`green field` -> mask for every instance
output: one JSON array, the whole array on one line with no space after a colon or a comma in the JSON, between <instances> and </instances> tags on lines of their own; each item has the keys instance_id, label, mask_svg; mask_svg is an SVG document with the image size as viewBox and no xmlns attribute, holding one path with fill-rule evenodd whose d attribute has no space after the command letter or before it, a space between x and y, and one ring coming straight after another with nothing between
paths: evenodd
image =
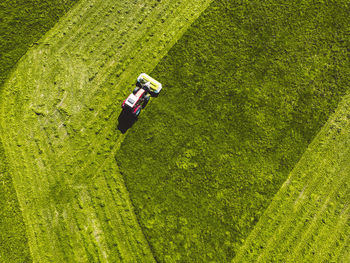
<instances>
[{"instance_id":1,"label":"green field","mask_svg":"<svg viewBox=\"0 0 350 263\"><path fill-rule=\"evenodd\" d=\"M138 224L113 155L123 138L116 127L121 102L140 71L150 71L207 5L210 1L167 1L127 2L104 1L80 1L53 29L22 57L3 89L1 109L1 137L26 226L31 254L35 262L58 261L90 262L97 261L152 261L152 254Z\"/></svg>"},{"instance_id":2,"label":"green field","mask_svg":"<svg viewBox=\"0 0 350 263\"><path fill-rule=\"evenodd\" d=\"M55 24L62 15L73 5L75 1L58 1L54 0L49 2L45 1L16 1L16 2L5 0L0 3L0 32L1 36L0 43L0 92L4 81L15 64L25 53L27 49ZM0 142L0 262L26 262L31 260L26 236L25 227L19 206L16 193L12 182L12 178L8 171L8 166L1 141Z\"/></svg>"},{"instance_id":3,"label":"green field","mask_svg":"<svg viewBox=\"0 0 350 263\"><path fill-rule=\"evenodd\" d=\"M263 216L248 238L244 245L240 250L234 262L247 262L251 261L264 262L270 261L281 262L349 262L350 258L350 164L350 96L346 95L336 112L322 129L299 161Z\"/></svg>"},{"instance_id":4,"label":"green field","mask_svg":"<svg viewBox=\"0 0 350 263\"><path fill-rule=\"evenodd\" d=\"M343 5L315 4L311 2L298 5L298 1L276 4L253 1L243 4L224 1L215 1L192 26L151 74L164 84L164 93L152 103L150 107L130 131L116 156L145 233L156 253L157 258L162 262L177 259L184 262L208 262L212 260L225 263L233 257L315 135L325 122L347 88L349 67L346 30L349 21L347 12Z\"/></svg>"},{"instance_id":5,"label":"green field","mask_svg":"<svg viewBox=\"0 0 350 263\"><path fill-rule=\"evenodd\" d=\"M52 0L48 1L40 0L19 0L15 1L9 0L2 0L0 4L0 32L1 36L0 43L0 86L1 86L11 70L19 59L23 56L30 46L36 41L41 38L43 34L49 30L59 19L63 15L69 10L76 1L77 0Z\"/></svg>"},{"instance_id":6,"label":"green field","mask_svg":"<svg viewBox=\"0 0 350 263\"><path fill-rule=\"evenodd\" d=\"M12 179L8 171L8 166L1 143L0 145L0 262L29 262L31 259L29 249L27 243L27 239L22 215L19 206L16 193L12 183Z\"/></svg>"},{"instance_id":7,"label":"green field","mask_svg":"<svg viewBox=\"0 0 350 263\"><path fill-rule=\"evenodd\" d=\"M349 82L349 1L298 1L150 0L144 1L80 0L53 26L72 5L73 1L49 1L16 1L16 6L5 0L0 6L12 11L1 11L0 29L4 37L1 43L1 84L5 79L0 98L0 210L0 262L219 262L282 261L347 262L349 258L349 144L349 97L345 97L335 113L328 119L348 90ZM151 101L140 117L125 134L120 132L120 104L133 88L136 78L142 72L148 73L163 84L162 94Z\"/></svg>"}]
</instances>

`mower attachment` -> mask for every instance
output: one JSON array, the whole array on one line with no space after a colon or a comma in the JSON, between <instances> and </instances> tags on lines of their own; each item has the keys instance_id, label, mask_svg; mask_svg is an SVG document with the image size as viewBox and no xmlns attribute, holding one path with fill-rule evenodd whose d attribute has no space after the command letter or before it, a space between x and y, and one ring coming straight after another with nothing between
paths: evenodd
<instances>
[{"instance_id":1,"label":"mower attachment","mask_svg":"<svg viewBox=\"0 0 350 263\"><path fill-rule=\"evenodd\" d=\"M151 96L157 97L160 92L162 88L162 87L161 83L160 83L145 73L141 73L137 79L137 83L139 83L142 85L148 83L146 82L150 82L150 92Z\"/></svg>"}]
</instances>

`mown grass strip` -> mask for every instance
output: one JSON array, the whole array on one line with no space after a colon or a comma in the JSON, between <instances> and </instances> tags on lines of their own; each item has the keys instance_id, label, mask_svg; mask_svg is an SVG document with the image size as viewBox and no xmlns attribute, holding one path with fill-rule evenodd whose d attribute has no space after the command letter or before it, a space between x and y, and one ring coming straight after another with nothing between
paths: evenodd
<instances>
[{"instance_id":1,"label":"mown grass strip","mask_svg":"<svg viewBox=\"0 0 350 263\"><path fill-rule=\"evenodd\" d=\"M271 261L298 262L302 261L315 262L345 262L349 248L350 223L350 189L349 185L350 179L350 136L349 132L350 126L350 96L346 95L343 99L338 108L312 142L268 208L240 250L233 262L240 262L255 261L262 262Z\"/></svg>"},{"instance_id":2,"label":"mown grass strip","mask_svg":"<svg viewBox=\"0 0 350 263\"><path fill-rule=\"evenodd\" d=\"M22 59L4 87L4 100L1 106L1 134L29 236L30 248L34 261L97 262L148 262L154 260L133 212L133 208L114 159L114 153L119 147L122 137L116 126L122 100L132 87L137 75L143 71L149 72L166 53L210 1L114 1L81 1L42 39Z\"/></svg>"},{"instance_id":3,"label":"mown grass strip","mask_svg":"<svg viewBox=\"0 0 350 263\"><path fill-rule=\"evenodd\" d=\"M0 91L4 81L15 64L31 45L56 23L61 16L65 14L76 1L31 1L9 1L5 0L0 2L0 33L1 37L0 42ZM16 193L13 185L11 176L8 171L6 158L4 154L2 145L0 142L0 164L1 168L0 175L0 191L1 195L0 214L0 262L30 262L31 258L27 242L26 232L18 202Z\"/></svg>"},{"instance_id":4,"label":"mown grass strip","mask_svg":"<svg viewBox=\"0 0 350 263\"><path fill-rule=\"evenodd\" d=\"M347 1L325 3L310 1L214 1L159 64L151 74L165 86L163 92L149 107L128 134L116 156L141 223L159 261L210 262L227 262L232 259L307 147L332 112L347 89L349 81L348 67L349 61L348 53L349 39L347 35L349 21Z\"/></svg>"}]
</instances>

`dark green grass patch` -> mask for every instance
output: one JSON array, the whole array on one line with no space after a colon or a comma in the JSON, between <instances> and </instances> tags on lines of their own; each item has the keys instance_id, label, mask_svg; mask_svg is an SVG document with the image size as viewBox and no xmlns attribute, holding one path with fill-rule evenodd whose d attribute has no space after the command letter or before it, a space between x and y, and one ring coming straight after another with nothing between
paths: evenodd
<instances>
[{"instance_id":1,"label":"dark green grass patch","mask_svg":"<svg viewBox=\"0 0 350 263\"><path fill-rule=\"evenodd\" d=\"M213 260L224 263L232 258L312 139L334 109L349 83L348 67L349 63L347 47L350 43L345 31L349 23L347 3L339 1L323 3L315 1L278 1L270 2L252 1L242 4L230 1L216 1L203 14L151 74L163 83L163 93L157 98L152 100L130 131L115 158L120 166L143 229L159 261L206 262Z\"/></svg>"},{"instance_id":2,"label":"dark green grass patch","mask_svg":"<svg viewBox=\"0 0 350 263\"><path fill-rule=\"evenodd\" d=\"M47 1L39 0L21 0L17 1L9 0L4 0L0 2L0 67L0 86L3 84L11 69L15 64L25 53L30 46L36 41L56 23L60 17L66 13L69 9L77 0L53 0Z\"/></svg>"}]
</instances>

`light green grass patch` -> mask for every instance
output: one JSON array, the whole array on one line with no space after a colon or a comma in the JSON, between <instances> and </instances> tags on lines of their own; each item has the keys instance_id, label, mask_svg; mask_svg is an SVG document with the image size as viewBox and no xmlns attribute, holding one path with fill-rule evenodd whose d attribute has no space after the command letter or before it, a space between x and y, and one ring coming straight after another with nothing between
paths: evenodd
<instances>
[{"instance_id":1,"label":"light green grass patch","mask_svg":"<svg viewBox=\"0 0 350 263\"><path fill-rule=\"evenodd\" d=\"M37 40L58 21L59 17L65 14L75 1L21 1L11 1L5 0L0 2L0 33L1 37L0 42L0 90L3 83L14 65L33 43ZM2 144L0 142L0 200L0 262L27 262L31 261L30 253L27 243L26 231L11 176L8 171L8 164L5 157Z\"/></svg>"}]
</instances>

